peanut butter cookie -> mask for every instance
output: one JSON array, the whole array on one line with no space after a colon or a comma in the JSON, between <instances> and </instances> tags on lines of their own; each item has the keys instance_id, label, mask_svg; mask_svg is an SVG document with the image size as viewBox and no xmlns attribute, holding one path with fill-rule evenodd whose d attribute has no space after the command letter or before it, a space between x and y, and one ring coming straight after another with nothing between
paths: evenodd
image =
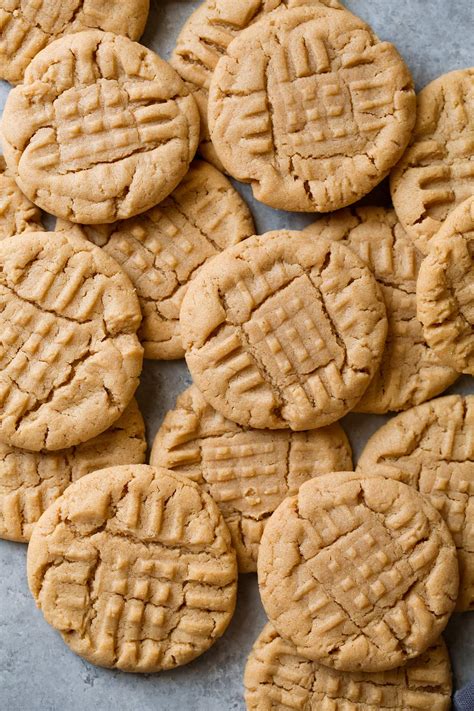
<instances>
[{"instance_id":1,"label":"peanut butter cookie","mask_svg":"<svg viewBox=\"0 0 474 711\"><path fill-rule=\"evenodd\" d=\"M360 473L356 474L330 474L310 480L302 485L297 495L286 498L268 521L263 535L258 558L258 576L263 605L271 622L283 638L291 641L302 656L339 670L373 672L394 669L425 652L437 639L445 627L454 608L458 591L458 563L454 543L445 523L430 502L413 488L401 482Z\"/></svg>"},{"instance_id":2,"label":"peanut butter cookie","mask_svg":"<svg viewBox=\"0 0 474 711\"><path fill-rule=\"evenodd\" d=\"M345 245L301 233L281 230L250 238L238 245L227 249L208 263L191 283L184 299L180 317L187 362L196 384L208 402L225 417L245 427L304 430L331 424L353 408L368 386L380 363L387 333L387 323L382 294L373 275L361 259Z\"/></svg>"},{"instance_id":3,"label":"peanut butter cookie","mask_svg":"<svg viewBox=\"0 0 474 711\"><path fill-rule=\"evenodd\" d=\"M236 551L240 573L255 572L259 545L265 524L271 514L286 496L295 493L304 481L324 473L352 469L351 448L343 430L338 424L306 432L258 430L242 427L223 417L206 402L195 385L179 396L175 409L168 413L154 441L150 463L170 469L201 484L218 504L231 533L233 544Z\"/></svg>"},{"instance_id":4,"label":"peanut butter cookie","mask_svg":"<svg viewBox=\"0 0 474 711\"><path fill-rule=\"evenodd\" d=\"M166 470L142 465L109 468L87 475L70 486L61 497L48 508L35 527L28 550L27 566L30 589L46 620L57 629L72 650L92 663L131 672L154 672L186 664L207 650L224 632L234 613L237 584L237 565L228 530L216 504L197 484Z\"/></svg>"},{"instance_id":5,"label":"peanut butter cookie","mask_svg":"<svg viewBox=\"0 0 474 711\"><path fill-rule=\"evenodd\" d=\"M26 70L24 82L10 92L4 110L1 128L5 159L21 190L38 206L58 217L85 224L109 223L142 213L168 196L185 175L198 145L199 133L199 113L195 102L176 72L153 52L125 37L97 31L89 31L68 35L55 41L36 56Z\"/></svg>"},{"instance_id":6,"label":"peanut butter cookie","mask_svg":"<svg viewBox=\"0 0 474 711\"><path fill-rule=\"evenodd\" d=\"M41 221L41 211L23 195L7 168L4 159L0 155L0 239L29 231L39 231L43 229Z\"/></svg>"}]
</instances>

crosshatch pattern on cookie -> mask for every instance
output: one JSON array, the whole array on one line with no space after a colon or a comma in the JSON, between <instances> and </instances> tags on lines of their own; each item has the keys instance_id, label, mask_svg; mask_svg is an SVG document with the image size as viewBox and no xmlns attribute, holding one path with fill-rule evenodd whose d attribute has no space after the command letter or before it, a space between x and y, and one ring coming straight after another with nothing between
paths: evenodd
<instances>
[{"instance_id":1,"label":"crosshatch pattern on cookie","mask_svg":"<svg viewBox=\"0 0 474 711\"><path fill-rule=\"evenodd\" d=\"M459 610L474 609L474 396L453 395L437 399L401 414L382 427L368 442L358 463L358 470L401 480L417 489L426 496L443 517L457 546L460 566L460 588L457 606Z\"/></svg>"},{"instance_id":2,"label":"crosshatch pattern on cookie","mask_svg":"<svg viewBox=\"0 0 474 711\"><path fill-rule=\"evenodd\" d=\"M229 47L227 55L220 60L213 77L210 92L209 119L212 139L219 157L226 169L236 178L251 183L257 198L272 206L305 211L327 211L351 204L377 184L401 156L415 118L412 110L415 100L410 74L393 46L379 42L363 22L346 12L317 10L309 7L271 15L243 32Z\"/></svg>"},{"instance_id":3,"label":"crosshatch pattern on cookie","mask_svg":"<svg viewBox=\"0 0 474 711\"><path fill-rule=\"evenodd\" d=\"M334 711L345 711L349 708L375 711L392 709L446 711L451 707L452 682L449 655L445 644L441 638L422 655L402 668L387 672L371 673L340 672L310 661L299 655L295 647L279 635L271 624L267 624L255 643L246 665L244 683L246 691L245 695L248 711L311 711L316 708Z\"/></svg>"},{"instance_id":4,"label":"crosshatch pattern on cookie","mask_svg":"<svg viewBox=\"0 0 474 711\"><path fill-rule=\"evenodd\" d=\"M443 75L424 88L418 96L418 115L414 133L407 151L391 175L391 189L394 205L401 222L420 250L426 254L431 240L441 227L450 212L458 205L471 196L474 189L474 163L472 156L474 117L474 67Z\"/></svg>"},{"instance_id":5,"label":"crosshatch pattern on cookie","mask_svg":"<svg viewBox=\"0 0 474 711\"><path fill-rule=\"evenodd\" d=\"M342 429L337 424L316 430L299 433L280 431L246 429L228 420L207 404L198 390L194 385L179 397L175 409L168 413L154 443L150 460L152 465L163 466L191 479L202 485L218 504L231 533L241 572L255 572L259 545L266 521L286 495L295 493L303 482L315 476L332 471L352 469L350 445Z\"/></svg>"},{"instance_id":6,"label":"crosshatch pattern on cookie","mask_svg":"<svg viewBox=\"0 0 474 711\"><path fill-rule=\"evenodd\" d=\"M417 492L400 483L376 477L365 479L360 472L356 480L353 474L334 474L314 479L303 484L298 495L286 499L267 524L262 540L258 563L259 580L263 603L270 620L284 637L292 641L303 656L345 671L381 671L394 668L425 651L437 638L444 628L455 605L458 583L456 552L447 528L435 510Z\"/></svg>"},{"instance_id":7,"label":"crosshatch pattern on cookie","mask_svg":"<svg viewBox=\"0 0 474 711\"><path fill-rule=\"evenodd\" d=\"M47 620L58 629L74 651L94 663L129 671L156 671L187 663L210 647L226 628L232 616L235 604L237 569L229 534L216 505L209 496L188 480L161 469L137 465L133 467L118 467L97 472L76 482L45 514L35 528L29 550L28 564L30 587Z\"/></svg>"}]
</instances>

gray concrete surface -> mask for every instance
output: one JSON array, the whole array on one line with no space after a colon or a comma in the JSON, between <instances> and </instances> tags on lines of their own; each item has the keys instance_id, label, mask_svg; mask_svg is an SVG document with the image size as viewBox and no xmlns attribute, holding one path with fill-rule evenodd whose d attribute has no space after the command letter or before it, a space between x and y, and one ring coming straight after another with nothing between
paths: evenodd
<instances>
[{"instance_id":1,"label":"gray concrete surface","mask_svg":"<svg viewBox=\"0 0 474 711\"><path fill-rule=\"evenodd\" d=\"M163 711L242 711L245 707L242 694L242 674L247 654L265 622L254 575L241 577L237 613L227 633L206 655L187 667L159 675L132 675L96 668L72 654L55 631L49 627L35 607L27 587L25 571L26 546L0 541L0 711ZM346 0L348 8L370 22L380 37L394 42L410 66L419 89L441 73L473 64L472 33L474 26L474 0ZM176 396L191 381L184 363L155 363L147 362L139 393L139 400L147 422L150 441ZM152 0L152 11L143 42L167 58L180 27L193 8L200 4L194 0ZM474 613L453 617L446 634L452 656L456 687L462 686L474 673ZM251 204L260 233L281 226L297 228L309 222L311 218L276 212L253 202L245 185L239 187ZM349 415L343 423L350 437L357 455L368 437L387 418L356 415ZM474 392L472 379L464 378L452 390L460 392ZM9 87L0 82L0 109L4 103Z\"/></svg>"}]
</instances>

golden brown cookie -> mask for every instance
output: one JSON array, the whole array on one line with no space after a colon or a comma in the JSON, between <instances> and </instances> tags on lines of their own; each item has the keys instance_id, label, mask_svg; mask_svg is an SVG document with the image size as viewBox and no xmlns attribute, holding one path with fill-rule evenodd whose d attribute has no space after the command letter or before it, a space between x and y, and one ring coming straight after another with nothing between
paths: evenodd
<instances>
[{"instance_id":1,"label":"golden brown cookie","mask_svg":"<svg viewBox=\"0 0 474 711\"><path fill-rule=\"evenodd\" d=\"M339 670L372 672L393 669L420 655L435 642L445 627L454 608L458 591L458 564L455 545L445 523L430 502L413 488L400 482L361 473L330 474L310 480L302 485L297 495L286 498L268 521L263 535L258 558L258 576L262 601L269 618L281 636L293 643L302 656Z\"/></svg>"},{"instance_id":2,"label":"golden brown cookie","mask_svg":"<svg viewBox=\"0 0 474 711\"><path fill-rule=\"evenodd\" d=\"M303 4L341 8L340 3L335 0L238 0L204 0L188 19L180 33L171 60L172 65L187 83L199 107L201 119L201 135L200 152L209 161L221 170L222 166L211 142L207 117L208 101L208 93L212 75L219 60L238 33L273 10L281 8L291 8Z\"/></svg>"},{"instance_id":3,"label":"golden brown cookie","mask_svg":"<svg viewBox=\"0 0 474 711\"><path fill-rule=\"evenodd\" d=\"M70 486L61 497L48 508L35 527L29 544L27 566L30 589L46 620L57 629L72 650L93 664L134 672L154 672L186 664L204 652L223 634L233 615L237 588L237 565L228 530L216 504L197 484L166 470L142 465L109 468L87 475Z\"/></svg>"},{"instance_id":4,"label":"golden brown cookie","mask_svg":"<svg viewBox=\"0 0 474 711\"><path fill-rule=\"evenodd\" d=\"M409 71L393 45L380 41L363 21L344 10L305 6L268 15L239 34L218 63L211 82L208 114L211 137L218 156L225 168L233 177L250 184L257 199L273 207L293 211L326 212L352 204L375 187L400 158L409 140L415 119L415 95Z\"/></svg>"},{"instance_id":5,"label":"golden brown cookie","mask_svg":"<svg viewBox=\"0 0 474 711\"><path fill-rule=\"evenodd\" d=\"M252 216L247 206L233 186L221 173L206 162L194 160L187 175L173 193L158 206L139 216L113 225L97 226L76 226L76 230L109 253L123 268L136 288L144 318L138 336L144 348L146 358L159 359L175 359L185 357L179 326L179 310L189 282L205 262L226 247L236 244L255 232ZM58 220L56 230L71 230L72 223Z\"/></svg>"},{"instance_id":6,"label":"golden brown cookie","mask_svg":"<svg viewBox=\"0 0 474 711\"><path fill-rule=\"evenodd\" d=\"M387 309L388 327L388 336L380 368L361 399L355 407L355 411L381 414L391 411L404 410L438 395L459 377L455 370L440 362L434 351L427 345L419 322L416 315L416 281L421 261L421 256L399 223L393 210L380 207L362 207L343 210L328 217L322 218L304 231L315 236L339 241L354 250L367 264L374 274L381 288Z\"/></svg>"},{"instance_id":7,"label":"golden brown cookie","mask_svg":"<svg viewBox=\"0 0 474 711\"><path fill-rule=\"evenodd\" d=\"M439 230L450 211L474 193L474 166L472 146L474 133L474 67L452 72L441 76L423 89L418 96L417 122L408 149L391 174L391 192L398 218L421 252L427 255L430 241Z\"/></svg>"},{"instance_id":8,"label":"golden brown cookie","mask_svg":"<svg viewBox=\"0 0 474 711\"><path fill-rule=\"evenodd\" d=\"M0 78L16 84L23 80L26 68L37 53L57 38L67 34L95 28L121 35L125 35L134 40L139 39L144 29L147 20L149 8L149 0L0 0Z\"/></svg>"},{"instance_id":9,"label":"golden brown cookie","mask_svg":"<svg viewBox=\"0 0 474 711\"><path fill-rule=\"evenodd\" d=\"M75 447L56 452L30 452L0 443L0 537L20 542L28 542L35 524L48 506L60 496L70 484L89 473L112 465L139 464L145 462L146 450L145 426L136 401L134 399L120 418L104 433Z\"/></svg>"},{"instance_id":10,"label":"golden brown cookie","mask_svg":"<svg viewBox=\"0 0 474 711\"><path fill-rule=\"evenodd\" d=\"M452 211L436 236L430 243L430 252L422 264L417 284L417 311L426 340L444 363L449 364L459 372L474 375L474 195Z\"/></svg>"},{"instance_id":11,"label":"golden brown cookie","mask_svg":"<svg viewBox=\"0 0 474 711\"><path fill-rule=\"evenodd\" d=\"M265 524L271 514L286 496L295 493L304 481L324 473L352 469L351 445L342 429L337 423L317 430L295 433L288 431L256 430L242 427L225 418L206 402L196 386L192 386L178 397L175 409L168 413L154 441L150 464L170 469L201 484L218 504L230 531L238 562L240 573L255 572L259 545Z\"/></svg>"},{"instance_id":12,"label":"golden brown cookie","mask_svg":"<svg viewBox=\"0 0 474 711\"><path fill-rule=\"evenodd\" d=\"M108 223L134 216L154 206L172 192L186 173L198 145L199 133L199 113L194 100L175 71L153 52L127 38L98 31L90 31L64 36L42 50L28 66L23 83L10 92L4 110L1 128L5 159L21 190L36 204L52 214L78 223L91 224Z\"/></svg>"},{"instance_id":13,"label":"golden brown cookie","mask_svg":"<svg viewBox=\"0 0 474 711\"><path fill-rule=\"evenodd\" d=\"M41 218L41 211L23 195L7 168L3 156L0 156L0 239L30 231L39 231L43 229Z\"/></svg>"},{"instance_id":14,"label":"golden brown cookie","mask_svg":"<svg viewBox=\"0 0 474 711\"><path fill-rule=\"evenodd\" d=\"M10 445L34 451L63 449L81 443L103 432L119 418L133 397L142 367L142 349L135 333L141 321L140 306L131 282L112 258L86 240L67 233L32 232L0 241L0 440Z\"/></svg>"},{"instance_id":15,"label":"golden brown cookie","mask_svg":"<svg viewBox=\"0 0 474 711\"><path fill-rule=\"evenodd\" d=\"M379 365L385 343L387 324L382 294L371 272L357 255L345 245L301 233L281 230L250 238L218 255L206 265L191 283L183 302L180 318L187 362L195 382L208 402L225 417L246 427L303 430L331 424L352 409L369 384Z\"/></svg>"},{"instance_id":16,"label":"golden brown cookie","mask_svg":"<svg viewBox=\"0 0 474 711\"><path fill-rule=\"evenodd\" d=\"M284 640L269 622L264 628L254 645L247 662L244 680L247 711L319 711L325 709L332 711L387 711L391 710L404 711L448 711L451 707L452 677L449 655L442 637L423 654L403 667L391 671L376 673L352 672L340 672L308 660L301 656L290 642Z\"/></svg>"},{"instance_id":17,"label":"golden brown cookie","mask_svg":"<svg viewBox=\"0 0 474 711\"><path fill-rule=\"evenodd\" d=\"M460 569L460 586L457 609L461 611L474 609L474 395L463 396L453 395L431 401L397 416L376 432L369 440L359 460L358 469L382 476L398 479L418 489L442 515L457 546Z\"/></svg>"}]
</instances>

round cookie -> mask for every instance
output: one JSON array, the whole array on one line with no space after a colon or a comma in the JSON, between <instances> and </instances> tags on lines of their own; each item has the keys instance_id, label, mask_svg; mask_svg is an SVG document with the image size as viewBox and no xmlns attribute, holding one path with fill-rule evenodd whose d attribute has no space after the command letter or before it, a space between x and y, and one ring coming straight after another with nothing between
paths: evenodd
<instances>
[{"instance_id":1,"label":"round cookie","mask_svg":"<svg viewBox=\"0 0 474 711\"><path fill-rule=\"evenodd\" d=\"M138 336L144 348L146 358L159 359L175 359L184 357L179 321L180 307L189 282L205 262L226 247L236 244L255 232L252 216L247 206L230 182L217 170L204 161L193 161L187 175L173 193L158 206L139 216L116 224L97 227L77 226L77 231L108 252L123 268L136 288L143 315L143 319ZM59 220L56 226L57 230L71 229L72 223Z\"/></svg>"},{"instance_id":2,"label":"round cookie","mask_svg":"<svg viewBox=\"0 0 474 711\"><path fill-rule=\"evenodd\" d=\"M459 611L474 610L474 441L472 435L474 427L474 395L464 396L453 395L433 400L399 415L380 428L369 440L359 460L358 469L371 472L377 475L398 479L418 489L443 516L457 547L460 571L460 585L457 607Z\"/></svg>"},{"instance_id":3,"label":"round cookie","mask_svg":"<svg viewBox=\"0 0 474 711\"><path fill-rule=\"evenodd\" d=\"M3 156L0 156L0 239L30 231L41 231L43 228L41 220L41 211L23 195L7 168Z\"/></svg>"},{"instance_id":4,"label":"round cookie","mask_svg":"<svg viewBox=\"0 0 474 711\"><path fill-rule=\"evenodd\" d=\"M459 372L474 375L474 195L452 211L437 235L430 243L430 252L421 266L417 284L417 315L423 327L424 338L444 363L449 364Z\"/></svg>"},{"instance_id":5,"label":"round cookie","mask_svg":"<svg viewBox=\"0 0 474 711\"><path fill-rule=\"evenodd\" d=\"M373 711L388 710L418 711L425 709L431 711L448 711L451 707L452 679L449 655L442 637L423 654L410 662L404 667L381 673L340 672L308 660L300 655L292 644L284 640L269 622L264 628L254 645L247 662L244 676L245 696L248 711L315 711L321 708L336 711Z\"/></svg>"},{"instance_id":6,"label":"round cookie","mask_svg":"<svg viewBox=\"0 0 474 711\"><path fill-rule=\"evenodd\" d=\"M15 84L22 82L27 67L36 54L53 41L66 34L95 28L121 35L126 35L133 40L139 39L144 29L147 20L150 0L46 0L0 0L0 78Z\"/></svg>"},{"instance_id":7,"label":"round cookie","mask_svg":"<svg viewBox=\"0 0 474 711\"><path fill-rule=\"evenodd\" d=\"M238 0L205 0L190 16L180 32L170 63L187 83L199 107L201 119L201 133L200 152L204 157L218 168L223 169L210 139L208 121L208 93L213 73L218 62L232 40L244 29L270 12L276 9L290 8L305 4L323 7L341 8L340 3L335 0Z\"/></svg>"},{"instance_id":8,"label":"round cookie","mask_svg":"<svg viewBox=\"0 0 474 711\"><path fill-rule=\"evenodd\" d=\"M391 174L391 191L394 206L400 221L421 252L427 255L432 237L438 232L450 211L474 193L474 166L472 154L472 145L474 129L474 68L451 72L438 78L423 89L418 96L417 118L415 129L406 152Z\"/></svg>"},{"instance_id":9,"label":"round cookie","mask_svg":"<svg viewBox=\"0 0 474 711\"><path fill-rule=\"evenodd\" d=\"M48 508L35 527L28 550L27 567L30 589L46 620L57 629L72 650L93 664L134 672L154 672L186 664L207 650L224 632L234 613L237 588L237 565L228 530L216 504L197 484L166 470L142 465L109 468L87 475L70 486L61 497Z\"/></svg>"},{"instance_id":10,"label":"round cookie","mask_svg":"<svg viewBox=\"0 0 474 711\"><path fill-rule=\"evenodd\" d=\"M351 447L344 432L337 423L317 430L303 432L257 430L241 427L222 416L206 402L196 386L192 386L178 397L175 410L168 412L154 442L149 463L172 470L197 482L212 496L219 506L230 531L238 562L240 573L255 572L259 545L265 524L271 514L288 494L295 494L303 482L322 473L352 469Z\"/></svg>"},{"instance_id":11,"label":"round cookie","mask_svg":"<svg viewBox=\"0 0 474 711\"><path fill-rule=\"evenodd\" d=\"M305 6L269 15L240 33L220 60L213 75L209 96L209 123L212 141L222 164L233 177L250 184L257 199L272 207L292 211L327 212L352 204L372 190L398 161L408 143L415 119L415 96L412 79L406 66L394 46L379 40L365 23L348 12Z\"/></svg>"},{"instance_id":12,"label":"round cookie","mask_svg":"<svg viewBox=\"0 0 474 711\"><path fill-rule=\"evenodd\" d=\"M0 443L0 538L21 542L28 542L35 524L48 506L60 496L70 484L88 473L108 466L126 464L139 464L145 462L146 450L145 426L136 401L133 400L124 413L106 432L75 447L57 452L44 452L34 453Z\"/></svg>"},{"instance_id":13,"label":"round cookie","mask_svg":"<svg viewBox=\"0 0 474 711\"><path fill-rule=\"evenodd\" d=\"M387 309L388 335L381 366L354 410L358 412L381 414L391 411L404 410L438 395L459 377L455 370L440 362L434 352L425 342L420 324L416 315L416 281L421 261L421 257L398 221L394 210L378 207L361 207L343 210L331 216L322 218L304 230L314 236L339 241L354 250L367 264L374 274L381 288Z\"/></svg>"},{"instance_id":14,"label":"round cookie","mask_svg":"<svg viewBox=\"0 0 474 711\"><path fill-rule=\"evenodd\" d=\"M1 127L5 159L21 190L38 206L58 217L85 224L109 223L136 215L154 206L172 192L186 173L198 145L199 133L199 115L196 103L175 71L153 52L127 38L98 31L88 31L66 36L54 42L39 53L28 66L23 83L11 91L6 102Z\"/></svg>"},{"instance_id":15,"label":"round cookie","mask_svg":"<svg viewBox=\"0 0 474 711\"><path fill-rule=\"evenodd\" d=\"M83 442L103 432L119 418L133 397L142 367L142 350L136 334L141 318L139 303L130 281L113 259L86 240L66 233L33 232L0 241L0 440L7 444L34 451L63 449Z\"/></svg>"},{"instance_id":16,"label":"round cookie","mask_svg":"<svg viewBox=\"0 0 474 711\"><path fill-rule=\"evenodd\" d=\"M344 245L301 233L282 230L252 237L218 255L206 265L191 283L183 302L180 318L187 362L195 382L207 401L225 417L242 425L262 429L288 428L298 430L317 428L334 422L351 410L368 386L380 363L387 331L387 323L383 298L373 275L356 254Z\"/></svg>"},{"instance_id":17,"label":"round cookie","mask_svg":"<svg viewBox=\"0 0 474 711\"><path fill-rule=\"evenodd\" d=\"M302 656L339 670L372 672L393 669L420 655L434 643L445 627L454 608L458 589L458 565L455 546L444 521L426 498L412 488L400 482L360 473L329 474L304 483L296 496L288 497L278 508L268 522L263 535L258 558L258 576L262 601L269 619L282 636L293 643Z\"/></svg>"}]
</instances>

